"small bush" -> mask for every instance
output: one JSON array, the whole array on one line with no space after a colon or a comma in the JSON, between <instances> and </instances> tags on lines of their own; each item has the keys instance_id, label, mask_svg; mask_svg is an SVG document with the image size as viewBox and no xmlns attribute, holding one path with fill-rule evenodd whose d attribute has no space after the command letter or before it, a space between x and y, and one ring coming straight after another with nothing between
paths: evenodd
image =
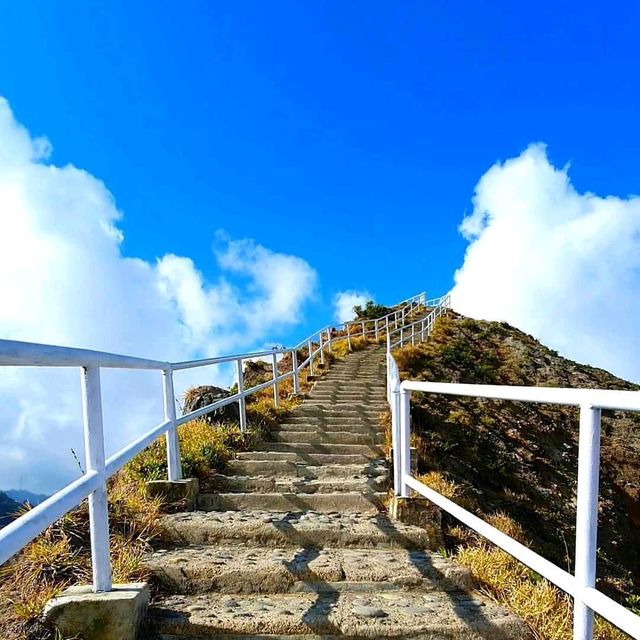
<instances>
[{"instance_id":1,"label":"small bush","mask_svg":"<svg viewBox=\"0 0 640 640\"><path fill-rule=\"evenodd\" d=\"M383 316L387 315L393 311L393 309L376 303L372 300L370 300L365 303L364 307L361 305L354 306L353 310L356 314L356 318L360 320L374 320Z\"/></svg>"},{"instance_id":2,"label":"small bush","mask_svg":"<svg viewBox=\"0 0 640 640\"><path fill-rule=\"evenodd\" d=\"M213 472L222 470L235 449L244 447L245 436L240 432L238 425L210 424L205 419L197 419L178 427L178 435L183 473L184 477L205 478ZM141 480L154 480L166 478L167 471L166 448L164 438L160 438L137 456L127 466L127 471L135 478Z\"/></svg>"}]
</instances>

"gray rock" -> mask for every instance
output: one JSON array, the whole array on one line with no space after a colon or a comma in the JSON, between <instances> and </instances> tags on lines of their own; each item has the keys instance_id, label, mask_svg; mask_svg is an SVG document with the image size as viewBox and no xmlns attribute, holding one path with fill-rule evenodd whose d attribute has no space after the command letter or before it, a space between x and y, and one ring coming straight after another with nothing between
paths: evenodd
<instances>
[{"instance_id":1,"label":"gray rock","mask_svg":"<svg viewBox=\"0 0 640 640\"><path fill-rule=\"evenodd\" d=\"M192 388L185 395L185 399L183 413L186 414L211 404L232 395L231 391L218 387L205 385ZM221 421L239 423L239 408L237 402L233 402L225 406L214 410L204 416L209 423Z\"/></svg>"}]
</instances>

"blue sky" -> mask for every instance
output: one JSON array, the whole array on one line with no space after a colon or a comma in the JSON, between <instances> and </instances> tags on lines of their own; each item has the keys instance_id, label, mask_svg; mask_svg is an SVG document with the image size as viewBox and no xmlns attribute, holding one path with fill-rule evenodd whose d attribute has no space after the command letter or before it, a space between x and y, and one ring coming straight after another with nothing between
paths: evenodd
<instances>
[{"instance_id":1,"label":"blue sky","mask_svg":"<svg viewBox=\"0 0 640 640\"><path fill-rule=\"evenodd\" d=\"M637 27L640 17L637 3L477 2L157 2L23 1L0 6L0 91L10 102L16 116L34 135L45 134L52 142L54 164L72 163L103 179L123 213L124 253L152 260L168 251L192 257L207 277L216 277L211 250L215 230L222 228L235 238L250 237L270 248L302 257L319 273L320 294L305 316L310 327L328 320L333 292L346 288L365 289L387 302L425 288L436 294L449 288L467 244L457 231L479 178L496 161L517 155L531 142L544 141L555 164L572 163L571 178L578 189L624 196L638 190L636 153L640 147Z\"/></svg>"}]
</instances>

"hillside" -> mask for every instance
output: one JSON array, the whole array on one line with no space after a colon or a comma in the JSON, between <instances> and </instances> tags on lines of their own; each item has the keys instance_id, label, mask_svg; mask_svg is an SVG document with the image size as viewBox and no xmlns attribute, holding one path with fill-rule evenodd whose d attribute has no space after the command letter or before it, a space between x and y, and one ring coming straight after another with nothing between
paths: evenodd
<instances>
[{"instance_id":1,"label":"hillside","mask_svg":"<svg viewBox=\"0 0 640 640\"><path fill-rule=\"evenodd\" d=\"M45 500L49 496L42 494L38 494L22 489L11 489L9 490L4 490L4 493L13 500L21 504L29 503L32 506L36 506Z\"/></svg>"},{"instance_id":2,"label":"hillside","mask_svg":"<svg viewBox=\"0 0 640 640\"><path fill-rule=\"evenodd\" d=\"M575 491L577 471L578 410L573 408L413 394L413 417L420 473L439 472L459 486L459 499L484 515L504 511L522 526L535 549L564 567L571 567L575 535ZM402 377L433 381L517 385L532 385L635 390L640 388L602 370L567 360L529 336L505 323L477 321L453 314L440 320L429 340L420 346L404 348L396 354ZM638 531L640 524L640 415L621 412L603 412L599 555L599 587L626 601L640 584L640 552Z\"/></svg>"},{"instance_id":3,"label":"hillside","mask_svg":"<svg viewBox=\"0 0 640 640\"><path fill-rule=\"evenodd\" d=\"M0 491L0 528L7 525L13 518L13 514L20 508L20 504L9 497L4 492Z\"/></svg>"}]
</instances>

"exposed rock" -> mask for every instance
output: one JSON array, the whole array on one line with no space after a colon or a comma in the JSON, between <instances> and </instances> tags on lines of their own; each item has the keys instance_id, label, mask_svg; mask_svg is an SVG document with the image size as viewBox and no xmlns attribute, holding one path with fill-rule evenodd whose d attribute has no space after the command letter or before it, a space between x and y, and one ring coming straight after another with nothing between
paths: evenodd
<instances>
[{"instance_id":1,"label":"exposed rock","mask_svg":"<svg viewBox=\"0 0 640 640\"><path fill-rule=\"evenodd\" d=\"M269 380L273 377L271 365L263 361L246 361L244 365L244 373L243 371L244 385L245 389L256 386Z\"/></svg>"},{"instance_id":2,"label":"exposed rock","mask_svg":"<svg viewBox=\"0 0 640 640\"><path fill-rule=\"evenodd\" d=\"M183 414L186 414L211 404L234 394L230 391L219 387L204 385L189 389L185 394ZM210 422L239 422L239 410L237 402L232 402L205 415L203 418Z\"/></svg>"}]
</instances>

